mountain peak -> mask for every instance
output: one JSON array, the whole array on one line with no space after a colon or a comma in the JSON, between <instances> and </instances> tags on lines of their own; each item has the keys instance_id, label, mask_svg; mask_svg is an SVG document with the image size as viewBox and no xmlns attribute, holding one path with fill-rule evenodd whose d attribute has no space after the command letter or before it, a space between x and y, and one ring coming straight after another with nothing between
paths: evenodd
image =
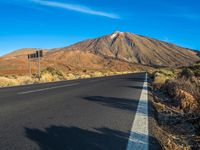
<instances>
[{"instance_id":1,"label":"mountain peak","mask_svg":"<svg viewBox=\"0 0 200 150\"><path fill-rule=\"evenodd\" d=\"M200 57L196 56L196 53L190 50L171 44L163 42L158 40L143 36L139 36L135 34L128 32L114 31L116 32L111 33L111 34L100 37L101 38L92 39L76 44L67 49L68 50L72 49L75 50L83 50L91 52L100 56L103 56L109 58L121 60L132 63L136 63L140 64L156 66L176 66L187 65L194 62L195 61L199 60L199 58Z\"/></svg>"},{"instance_id":2,"label":"mountain peak","mask_svg":"<svg viewBox=\"0 0 200 150\"><path fill-rule=\"evenodd\" d=\"M112 40L113 39L118 36L121 35L123 36L125 32L117 31L113 32L110 36Z\"/></svg>"},{"instance_id":3,"label":"mountain peak","mask_svg":"<svg viewBox=\"0 0 200 150\"><path fill-rule=\"evenodd\" d=\"M119 33L117 34L121 33L125 33L120 31L116 31L113 33Z\"/></svg>"}]
</instances>

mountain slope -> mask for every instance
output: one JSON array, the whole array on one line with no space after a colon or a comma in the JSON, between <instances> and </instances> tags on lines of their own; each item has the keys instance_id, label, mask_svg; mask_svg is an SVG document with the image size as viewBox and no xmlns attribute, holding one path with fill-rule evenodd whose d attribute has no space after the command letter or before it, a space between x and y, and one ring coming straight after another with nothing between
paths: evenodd
<instances>
[{"instance_id":1,"label":"mountain slope","mask_svg":"<svg viewBox=\"0 0 200 150\"><path fill-rule=\"evenodd\" d=\"M69 47L66 47L59 50L62 51L76 50L83 51L88 51L101 56L117 59L123 60L132 63L136 63L148 65L159 66L178 66L187 65L199 60L199 58L195 52L191 50L185 48L179 47L173 44L171 44L161 41L146 37L129 33L127 32L114 32L113 34L94 39L88 40L81 42L80 42Z\"/></svg>"},{"instance_id":2,"label":"mountain slope","mask_svg":"<svg viewBox=\"0 0 200 150\"><path fill-rule=\"evenodd\" d=\"M154 66L172 66L172 67L189 65L199 60L196 52L192 50L176 46L177 45L172 44L146 37L125 32L114 32L113 34L107 35L99 38L86 40L67 47L53 49L51 50L45 50L45 56L41 60L41 65L43 69L50 66L66 72L78 72L86 70L108 70L121 71L143 69ZM0 58L0 74L27 74L29 66L27 55L28 54L33 52L38 49L20 49L22 50L15 51ZM32 60L32 66L33 70L37 70L38 65L36 60Z\"/></svg>"}]
</instances>

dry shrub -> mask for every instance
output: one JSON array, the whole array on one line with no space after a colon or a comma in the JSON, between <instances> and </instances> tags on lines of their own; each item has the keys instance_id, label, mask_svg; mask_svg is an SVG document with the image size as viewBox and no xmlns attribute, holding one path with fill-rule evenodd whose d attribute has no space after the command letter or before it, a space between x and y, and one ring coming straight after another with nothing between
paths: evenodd
<instances>
[{"instance_id":1,"label":"dry shrub","mask_svg":"<svg viewBox=\"0 0 200 150\"><path fill-rule=\"evenodd\" d=\"M166 68L160 69L159 69L154 72L154 73L149 76L152 77L153 81L153 85L154 89L158 90L158 88L159 90L162 86L167 80L175 78L176 74L175 70L172 70Z\"/></svg>"},{"instance_id":2,"label":"dry shrub","mask_svg":"<svg viewBox=\"0 0 200 150\"><path fill-rule=\"evenodd\" d=\"M195 99L193 95L185 91L181 90L177 90L177 95L176 99L179 101L179 105L180 109L184 110L184 112L190 113L194 113L194 112L198 113L199 111L199 104L197 100L198 99Z\"/></svg>"},{"instance_id":3,"label":"dry shrub","mask_svg":"<svg viewBox=\"0 0 200 150\"><path fill-rule=\"evenodd\" d=\"M46 69L42 70L41 75L42 77L44 75L50 78L50 80L56 81L65 79L65 74L61 71L57 70L52 67L47 67ZM54 79L51 79L51 75L53 78Z\"/></svg>"},{"instance_id":4,"label":"dry shrub","mask_svg":"<svg viewBox=\"0 0 200 150\"><path fill-rule=\"evenodd\" d=\"M11 86L19 85L19 83L16 79L12 79L7 77L0 77L0 87L4 87Z\"/></svg>"},{"instance_id":5,"label":"dry shrub","mask_svg":"<svg viewBox=\"0 0 200 150\"><path fill-rule=\"evenodd\" d=\"M169 77L164 76L166 75L160 74L156 73L158 74L154 75L153 83L153 87L155 90L159 90L166 81L169 80Z\"/></svg>"},{"instance_id":6,"label":"dry shrub","mask_svg":"<svg viewBox=\"0 0 200 150\"><path fill-rule=\"evenodd\" d=\"M41 75L40 82L37 75L33 75L32 78L27 76L15 76L17 75L10 76L6 76L0 77L0 87L5 87L9 86L22 85L36 83L42 83L55 81L68 80L72 80L82 78L100 77L104 76L108 76L118 74L123 74L132 73L127 71L121 72L115 72L107 71L103 72L97 71L87 72L87 70L85 70L81 73L77 73L76 71L76 74L70 73L66 74L63 72L55 69L51 67L47 67L46 69L42 70Z\"/></svg>"},{"instance_id":7,"label":"dry shrub","mask_svg":"<svg viewBox=\"0 0 200 150\"><path fill-rule=\"evenodd\" d=\"M36 83L35 82L36 80L30 77L26 76L18 76L20 77L16 77L17 82L21 85L28 84Z\"/></svg>"},{"instance_id":8,"label":"dry shrub","mask_svg":"<svg viewBox=\"0 0 200 150\"><path fill-rule=\"evenodd\" d=\"M53 75L49 73L43 73L40 80L42 82L50 82L55 81L55 79Z\"/></svg>"},{"instance_id":9,"label":"dry shrub","mask_svg":"<svg viewBox=\"0 0 200 150\"><path fill-rule=\"evenodd\" d=\"M189 67L193 72L196 77L200 77L200 62L197 62L197 63Z\"/></svg>"},{"instance_id":10,"label":"dry shrub","mask_svg":"<svg viewBox=\"0 0 200 150\"><path fill-rule=\"evenodd\" d=\"M66 73L65 75L62 71L57 70L52 67L47 67L46 69L42 70L41 75L41 82L47 82L58 81L67 79Z\"/></svg>"},{"instance_id":11,"label":"dry shrub","mask_svg":"<svg viewBox=\"0 0 200 150\"><path fill-rule=\"evenodd\" d=\"M180 142L180 140L176 138L171 135L172 136L165 139L163 139L167 141L166 142L163 148L165 150L191 150L190 146L186 144L184 145L182 145L182 143L183 141Z\"/></svg>"},{"instance_id":12,"label":"dry shrub","mask_svg":"<svg viewBox=\"0 0 200 150\"><path fill-rule=\"evenodd\" d=\"M66 78L64 79L71 80L77 79L76 75L75 75L71 73L68 74L64 77Z\"/></svg>"},{"instance_id":13,"label":"dry shrub","mask_svg":"<svg viewBox=\"0 0 200 150\"><path fill-rule=\"evenodd\" d=\"M167 79L168 81L169 77L164 75L165 74L156 73L154 77L154 84L164 84Z\"/></svg>"},{"instance_id":14,"label":"dry shrub","mask_svg":"<svg viewBox=\"0 0 200 150\"><path fill-rule=\"evenodd\" d=\"M83 74L79 77L82 78L91 78L91 75L87 74Z\"/></svg>"},{"instance_id":15,"label":"dry shrub","mask_svg":"<svg viewBox=\"0 0 200 150\"><path fill-rule=\"evenodd\" d=\"M156 131L156 136L159 140L162 145L162 149L165 150L191 150L190 146L189 146L185 140L179 137L178 139L176 136L177 135L173 135L168 132L157 126L156 128L157 132Z\"/></svg>"},{"instance_id":16,"label":"dry shrub","mask_svg":"<svg viewBox=\"0 0 200 150\"><path fill-rule=\"evenodd\" d=\"M200 76L200 64L198 61L197 63L185 68L184 67L180 73L181 78L182 77L191 78L195 76L195 77L199 78Z\"/></svg>"},{"instance_id":17,"label":"dry shrub","mask_svg":"<svg viewBox=\"0 0 200 150\"><path fill-rule=\"evenodd\" d=\"M125 74L123 72L113 72L114 75L118 75Z\"/></svg>"},{"instance_id":18,"label":"dry shrub","mask_svg":"<svg viewBox=\"0 0 200 150\"><path fill-rule=\"evenodd\" d=\"M200 109L200 80L199 76L200 70L200 65L194 65L189 67L177 69L174 76L162 71L162 72L157 71L153 76L155 80L154 83L160 84L159 92L155 92L156 95L160 97L160 99L154 99L154 107L156 111L155 115L157 121L161 127L156 136L159 139L163 146L163 149L170 150L179 150L199 149L198 140L194 139L199 136L200 120L200 115L199 117Z\"/></svg>"},{"instance_id":19,"label":"dry shrub","mask_svg":"<svg viewBox=\"0 0 200 150\"><path fill-rule=\"evenodd\" d=\"M106 73L105 71L104 76L110 76L114 74L113 72L109 71L107 72Z\"/></svg>"},{"instance_id":20,"label":"dry shrub","mask_svg":"<svg viewBox=\"0 0 200 150\"><path fill-rule=\"evenodd\" d=\"M0 77L0 87L6 87L11 86L22 85L31 84L37 82L37 79L32 78L27 76L8 76L6 77Z\"/></svg>"},{"instance_id":21,"label":"dry shrub","mask_svg":"<svg viewBox=\"0 0 200 150\"><path fill-rule=\"evenodd\" d=\"M92 77L100 77L104 76L102 72L97 71L93 73L92 72Z\"/></svg>"},{"instance_id":22,"label":"dry shrub","mask_svg":"<svg viewBox=\"0 0 200 150\"><path fill-rule=\"evenodd\" d=\"M184 68L180 74L181 78L182 77L190 78L194 76L194 72L190 69L188 68Z\"/></svg>"},{"instance_id":23,"label":"dry shrub","mask_svg":"<svg viewBox=\"0 0 200 150\"><path fill-rule=\"evenodd\" d=\"M183 78L177 78L179 79L170 80L165 83L162 88L163 92L168 96L172 98L173 101L175 106L180 108L181 109L185 112L191 113L195 112L199 112L200 110L199 103L200 105L200 89L198 80L197 80L193 78L193 82L191 79Z\"/></svg>"}]
</instances>

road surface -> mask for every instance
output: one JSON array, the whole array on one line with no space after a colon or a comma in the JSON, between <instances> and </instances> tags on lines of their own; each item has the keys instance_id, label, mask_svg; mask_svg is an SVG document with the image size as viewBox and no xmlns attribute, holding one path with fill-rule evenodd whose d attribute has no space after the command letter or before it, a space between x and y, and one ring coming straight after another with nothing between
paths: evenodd
<instances>
[{"instance_id":1,"label":"road surface","mask_svg":"<svg viewBox=\"0 0 200 150\"><path fill-rule=\"evenodd\" d=\"M0 150L72 150L85 149L90 150L94 149L109 150L126 150L133 149L134 143L139 143L142 147L139 149L159 149L149 136L148 131L141 132L142 134L139 133L140 128L148 128L148 122L143 125L138 125L140 118L139 106L146 109L148 103L142 106L140 101L142 93L147 90L144 86L146 74L144 73L134 73L136 74L123 75L108 77L97 78L58 82L52 83L41 84L21 86L0 89ZM143 112L143 121L146 121L145 116L148 121L148 114ZM134 132L134 128L139 131ZM136 117L137 121L133 122ZM134 140L131 138L139 138Z\"/></svg>"}]
</instances>

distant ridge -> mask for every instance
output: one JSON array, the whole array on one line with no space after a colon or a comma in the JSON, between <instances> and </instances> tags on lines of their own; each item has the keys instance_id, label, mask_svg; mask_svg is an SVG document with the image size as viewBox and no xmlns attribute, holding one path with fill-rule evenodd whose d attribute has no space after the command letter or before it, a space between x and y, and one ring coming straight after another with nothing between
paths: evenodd
<instances>
[{"instance_id":1,"label":"distant ridge","mask_svg":"<svg viewBox=\"0 0 200 150\"><path fill-rule=\"evenodd\" d=\"M184 66L192 64L200 60L199 52L172 44L151 38L127 32L116 31L114 33L97 38L93 39L86 40L66 47L53 49L50 50L44 49L45 53L44 57L41 61L43 67L51 66L64 71L71 72L83 70L108 70L106 69L115 70L129 70L137 68L142 68L147 66L151 67L160 66L168 66L173 67ZM22 71L27 72L28 66L27 54L33 52L38 49L26 48L28 49L22 49L15 51L0 58L0 73L13 72L15 74ZM37 66L33 64L33 68L34 66L37 71Z\"/></svg>"}]
</instances>

